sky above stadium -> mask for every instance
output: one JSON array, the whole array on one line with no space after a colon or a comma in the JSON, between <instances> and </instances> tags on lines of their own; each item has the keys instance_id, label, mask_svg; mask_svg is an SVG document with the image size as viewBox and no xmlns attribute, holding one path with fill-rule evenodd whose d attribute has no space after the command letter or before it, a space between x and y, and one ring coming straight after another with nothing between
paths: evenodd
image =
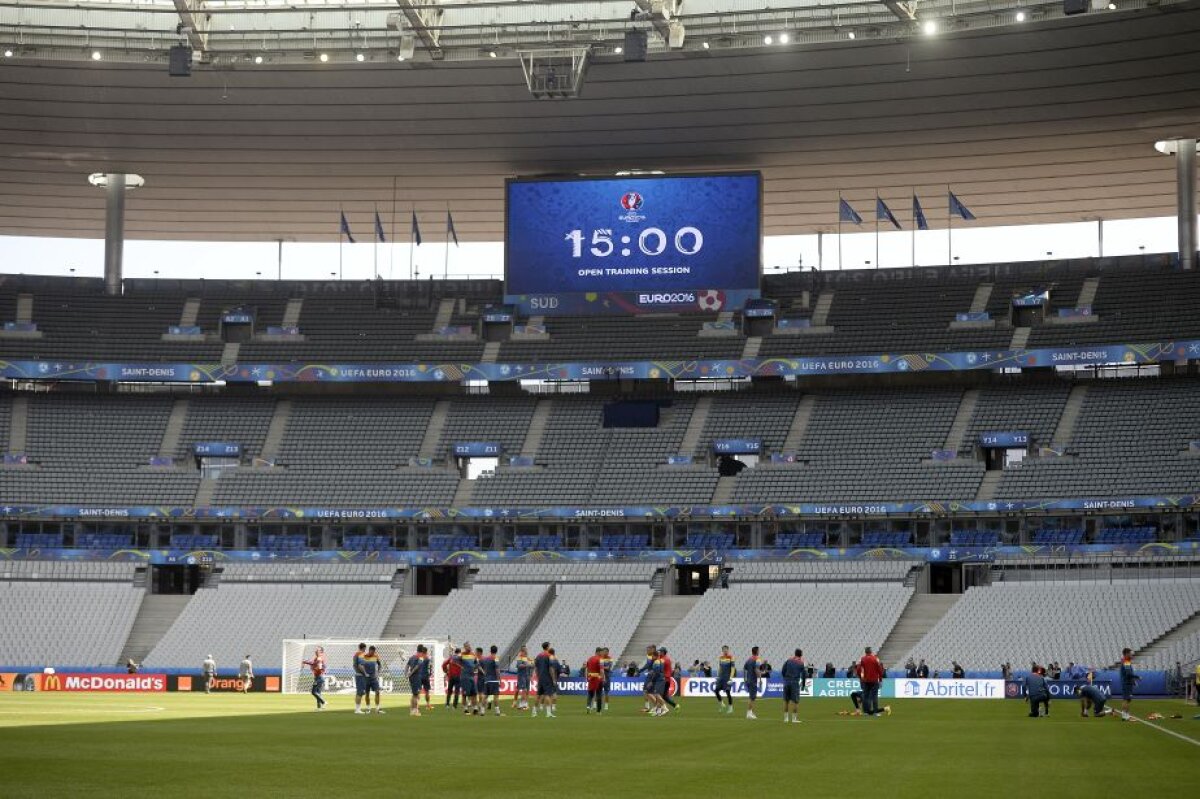
<instances>
[{"instance_id":1,"label":"sky above stadium","mask_svg":"<svg viewBox=\"0 0 1200 799\"><path fill-rule=\"evenodd\" d=\"M356 244L284 242L281 265L277 242L196 242L127 240L124 247L125 278L286 279L295 280L368 279L375 275L398 279L410 277L410 244L364 244L363 237ZM1099 224L1093 222L1013 227L969 226L952 231L953 262L966 264L1100 256ZM863 224L865 232L845 233L839 245L838 235L767 236L764 242L764 273L818 267L827 270L876 267L876 238L872 225ZM14 273L102 277L104 240L21 237L0 237L0 262L5 273ZM418 277L503 277L503 243L491 242L444 246L439 232L425 231L424 244L411 250L413 273ZM1103 224L1103 256L1176 251L1176 230L1174 217L1108 221ZM878 234L878 266L882 268L908 268L914 263L914 233L903 231ZM915 263L922 266L943 265L952 257L945 229L915 233Z\"/></svg>"}]
</instances>

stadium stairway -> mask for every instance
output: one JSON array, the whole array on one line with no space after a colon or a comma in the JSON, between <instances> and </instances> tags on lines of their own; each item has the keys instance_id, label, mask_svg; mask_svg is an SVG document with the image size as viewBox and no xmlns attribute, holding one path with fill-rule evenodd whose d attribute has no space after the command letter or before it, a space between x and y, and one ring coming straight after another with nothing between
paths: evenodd
<instances>
[{"instance_id":1,"label":"stadium stairway","mask_svg":"<svg viewBox=\"0 0 1200 799\"><path fill-rule=\"evenodd\" d=\"M1180 624L1135 653L1135 663L1139 661L1144 663L1149 662L1160 652L1169 651L1174 643L1188 638L1200 632L1200 611L1190 617ZM1109 664L1109 668L1115 668L1120 664L1116 662Z\"/></svg>"},{"instance_id":2,"label":"stadium stairway","mask_svg":"<svg viewBox=\"0 0 1200 799\"><path fill-rule=\"evenodd\" d=\"M957 594L936 594L914 593L902 614L878 652L879 658L887 668L901 668L907 656L920 657L919 653L912 652L914 648L961 597Z\"/></svg>"},{"instance_id":3,"label":"stadium stairway","mask_svg":"<svg viewBox=\"0 0 1200 799\"><path fill-rule=\"evenodd\" d=\"M424 434L418 453L419 458L434 458L439 455L446 454L437 452L437 446L442 436L450 412L450 400L442 399L436 402Z\"/></svg>"},{"instance_id":4,"label":"stadium stairway","mask_svg":"<svg viewBox=\"0 0 1200 799\"><path fill-rule=\"evenodd\" d=\"M520 455L532 458L536 457L540 448L545 435L547 425L553 405L552 400L548 398L542 398L537 401L520 451Z\"/></svg>"},{"instance_id":5,"label":"stadium stairway","mask_svg":"<svg viewBox=\"0 0 1200 799\"><path fill-rule=\"evenodd\" d=\"M782 447L782 452L794 452L798 450L803 440L808 428L810 420L816 404L816 396L812 394L805 394L801 399L798 405Z\"/></svg>"},{"instance_id":6,"label":"stadium stairway","mask_svg":"<svg viewBox=\"0 0 1200 799\"><path fill-rule=\"evenodd\" d=\"M13 397L11 404L8 448L6 452L17 453L26 453L27 449L29 409L29 397L24 395L18 395Z\"/></svg>"},{"instance_id":7,"label":"stadium stairway","mask_svg":"<svg viewBox=\"0 0 1200 799\"><path fill-rule=\"evenodd\" d=\"M179 323L181 327L190 327L196 325L201 305L201 299L193 297L186 300L182 309Z\"/></svg>"},{"instance_id":8,"label":"stadium stairway","mask_svg":"<svg viewBox=\"0 0 1200 799\"><path fill-rule=\"evenodd\" d=\"M473 492L475 481L464 478L460 478L452 502L452 507L459 508L470 507L472 500Z\"/></svg>"},{"instance_id":9,"label":"stadium stairway","mask_svg":"<svg viewBox=\"0 0 1200 799\"><path fill-rule=\"evenodd\" d=\"M989 303L994 286L992 283L982 283L977 286L969 311L972 313L981 313L987 311Z\"/></svg>"},{"instance_id":10,"label":"stadium stairway","mask_svg":"<svg viewBox=\"0 0 1200 799\"><path fill-rule=\"evenodd\" d=\"M1028 327L1018 327L1014 329L1012 337L1009 344L1009 349L1015 350L1025 348L1032 332L1032 328Z\"/></svg>"},{"instance_id":11,"label":"stadium stairway","mask_svg":"<svg viewBox=\"0 0 1200 799\"><path fill-rule=\"evenodd\" d=\"M718 478L711 500L711 505L729 505L732 501L734 492L737 485L737 476L723 476Z\"/></svg>"},{"instance_id":12,"label":"stadium stairway","mask_svg":"<svg viewBox=\"0 0 1200 799\"><path fill-rule=\"evenodd\" d=\"M618 662L623 664L632 660L640 664L645 656L645 650L650 644L660 645L687 615L701 597L696 596L657 596L652 599L645 613Z\"/></svg>"},{"instance_id":13,"label":"stadium stairway","mask_svg":"<svg viewBox=\"0 0 1200 799\"><path fill-rule=\"evenodd\" d=\"M833 291L824 291L819 295L814 308L810 323L812 327L818 328L827 326L828 316L832 306L835 294Z\"/></svg>"},{"instance_id":14,"label":"stadium stairway","mask_svg":"<svg viewBox=\"0 0 1200 799\"><path fill-rule=\"evenodd\" d=\"M218 482L218 478L209 477L199 480L195 496L193 502L193 507L208 507L213 504L213 500Z\"/></svg>"},{"instance_id":15,"label":"stadium stairway","mask_svg":"<svg viewBox=\"0 0 1200 799\"><path fill-rule=\"evenodd\" d=\"M268 460L276 458L279 453L292 411L292 400L282 399L276 402L261 451L261 457Z\"/></svg>"},{"instance_id":16,"label":"stadium stairway","mask_svg":"<svg viewBox=\"0 0 1200 799\"><path fill-rule=\"evenodd\" d=\"M756 358L759 354L763 339L759 336L746 337L741 357L743 359Z\"/></svg>"},{"instance_id":17,"label":"stadium stairway","mask_svg":"<svg viewBox=\"0 0 1200 799\"><path fill-rule=\"evenodd\" d=\"M979 485L975 498L976 501L986 501L994 499L996 493L1005 474L1003 470L992 470L985 473Z\"/></svg>"},{"instance_id":18,"label":"stadium stairway","mask_svg":"<svg viewBox=\"0 0 1200 799\"><path fill-rule=\"evenodd\" d=\"M980 393L978 389L968 389L963 395L953 423L942 448L949 450L958 451L965 435L969 428L977 405Z\"/></svg>"},{"instance_id":19,"label":"stadium stairway","mask_svg":"<svg viewBox=\"0 0 1200 799\"><path fill-rule=\"evenodd\" d=\"M238 360L241 346L239 342L225 342L220 360L220 364L224 366L230 366L236 364Z\"/></svg>"},{"instance_id":20,"label":"stadium stairway","mask_svg":"<svg viewBox=\"0 0 1200 799\"><path fill-rule=\"evenodd\" d=\"M281 323L283 327L299 327L300 319L304 301L303 298L292 298L288 300Z\"/></svg>"},{"instance_id":21,"label":"stadium stairway","mask_svg":"<svg viewBox=\"0 0 1200 799\"><path fill-rule=\"evenodd\" d=\"M457 305L457 300L453 298L444 298L440 300L437 312L433 326L433 330L437 331L450 325Z\"/></svg>"},{"instance_id":22,"label":"stadium stairway","mask_svg":"<svg viewBox=\"0 0 1200 799\"><path fill-rule=\"evenodd\" d=\"M494 341L485 343L481 357L481 362L486 363L494 363L498 361L501 347L501 342Z\"/></svg>"},{"instance_id":23,"label":"stadium stairway","mask_svg":"<svg viewBox=\"0 0 1200 799\"><path fill-rule=\"evenodd\" d=\"M163 457L174 457L186 422L189 404L187 398L180 398L173 402L171 413L164 431L158 454Z\"/></svg>"},{"instance_id":24,"label":"stadium stairway","mask_svg":"<svg viewBox=\"0 0 1200 799\"><path fill-rule=\"evenodd\" d=\"M385 639L415 637L444 600L445 596L422 596L398 595L395 604L381 635Z\"/></svg>"},{"instance_id":25,"label":"stadium stairway","mask_svg":"<svg viewBox=\"0 0 1200 799\"><path fill-rule=\"evenodd\" d=\"M178 595L154 594L147 592L144 596L129 634L122 649L118 665L131 659L140 664L159 642L174 623L191 599L191 595Z\"/></svg>"},{"instance_id":26,"label":"stadium stairway","mask_svg":"<svg viewBox=\"0 0 1200 799\"><path fill-rule=\"evenodd\" d=\"M1085 278L1076 301L1076 308L1089 307L1093 305L1097 294L1101 278L1097 276Z\"/></svg>"},{"instance_id":27,"label":"stadium stairway","mask_svg":"<svg viewBox=\"0 0 1200 799\"><path fill-rule=\"evenodd\" d=\"M679 454L697 456L696 451L707 423L713 401L712 397L705 395L696 400L693 410L679 447ZM698 457L704 457L705 453L701 453Z\"/></svg>"},{"instance_id":28,"label":"stadium stairway","mask_svg":"<svg viewBox=\"0 0 1200 799\"><path fill-rule=\"evenodd\" d=\"M1073 386L1063 409L1062 414L1056 427L1052 439L1052 446L1066 448L1070 443L1082 411L1088 388L1087 384L1078 384Z\"/></svg>"},{"instance_id":29,"label":"stadium stairway","mask_svg":"<svg viewBox=\"0 0 1200 799\"><path fill-rule=\"evenodd\" d=\"M15 321L19 323L33 323L33 314L34 298L32 294L26 293L21 293L17 295L16 316Z\"/></svg>"}]
</instances>

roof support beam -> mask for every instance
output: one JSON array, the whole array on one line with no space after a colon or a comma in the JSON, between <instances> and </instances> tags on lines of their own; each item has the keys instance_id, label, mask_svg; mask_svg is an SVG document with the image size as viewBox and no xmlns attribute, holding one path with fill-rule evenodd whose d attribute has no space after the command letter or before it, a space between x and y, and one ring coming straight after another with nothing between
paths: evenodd
<instances>
[{"instance_id":1,"label":"roof support beam","mask_svg":"<svg viewBox=\"0 0 1200 799\"><path fill-rule=\"evenodd\" d=\"M429 7L429 0L418 2L411 0L396 0L410 28L419 38L432 59L439 60L444 59L444 52L440 46L440 25L444 13L442 9Z\"/></svg>"},{"instance_id":2,"label":"roof support beam","mask_svg":"<svg viewBox=\"0 0 1200 799\"><path fill-rule=\"evenodd\" d=\"M909 2L899 2L899 0L882 0L883 4L900 20L906 22L911 22L916 20L917 16L917 4L918 0L912 0Z\"/></svg>"},{"instance_id":3,"label":"roof support beam","mask_svg":"<svg viewBox=\"0 0 1200 799\"><path fill-rule=\"evenodd\" d=\"M173 0L176 9L182 26L186 33L189 43L193 50L200 54L206 52L210 16L205 9L204 0Z\"/></svg>"},{"instance_id":4,"label":"roof support beam","mask_svg":"<svg viewBox=\"0 0 1200 799\"><path fill-rule=\"evenodd\" d=\"M682 0L633 0L641 13L641 17L651 22L664 41L670 45L670 21L673 14Z\"/></svg>"}]
</instances>

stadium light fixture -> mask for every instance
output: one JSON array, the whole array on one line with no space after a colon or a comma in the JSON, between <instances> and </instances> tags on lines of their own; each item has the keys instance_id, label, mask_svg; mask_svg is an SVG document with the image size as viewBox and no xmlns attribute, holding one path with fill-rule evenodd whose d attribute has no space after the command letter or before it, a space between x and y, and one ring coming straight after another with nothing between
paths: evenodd
<instances>
[{"instance_id":1,"label":"stadium light fixture","mask_svg":"<svg viewBox=\"0 0 1200 799\"><path fill-rule=\"evenodd\" d=\"M856 35L854 31L849 31L847 35L850 40L854 40L856 37Z\"/></svg>"},{"instance_id":2,"label":"stadium light fixture","mask_svg":"<svg viewBox=\"0 0 1200 799\"><path fill-rule=\"evenodd\" d=\"M102 59L102 54L99 50L91 52L91 60L98 61Z\"/></svg>"},{"instance_id":3,"label":"stadium light fixture","mask_svg":"<svg viewBox=\"0 0 1200 799\"><path fill-rule=\"evenodd\" d=\"M361 53L357 53L355 57L357 62L361 63L366 60L365 54L360 52Z\"/></svg>"},{"instance_id":4,"label":"stadium light fixture","mask_svg":"<svg viewBox=\"0 0 1200 799\"><path fill-rule=\"evenodd\" d=\"M488 51L490 52L488 53L490 58L497 58L497 50L493 49Z\"/></svg>"},{"instance_id":5,"label":"stadium light fixture","mask_svg":"<svg viewBox=\"0 0 1200 799\"><path fill-rule=\"evenodd\" d=\"M772 45L774 41L772 35L766 35L763 40L765 45Z\"/></svg>"},{"instance_id":6,"label":"stadium light fixture","mask_svg":"<svg viewBox=\"0 0 1200 799\"><path fill-rule=\"evenodd\" d=\"M397 55L397 61L401 62L405 61L405 54L401 53Z\"/></svg>"},{"instance_id":7,"label":"stadium light fixture","mask_svg":"<svg viewBox=\"0 0 1200 799\"><path fill-rule=\"evenodd\" d=\"M707 40L702 42L702 48L706 50L710 49L710 44Z\"/></svg>"},{"instance_id":8,"label":"stadium light fixture","mask_svg":"<svg viewBox=\"0 0 1200 799\"><path fill-rule=\"evenodd\" d=\"M1018 23L1024 22L1027 19L1025 11L1017 11L1015 18Z\"/></svg>"},{"instance_id":9,"label":"stadium light fixture","mask_svg":"<svg viewBox=\"0 0 1200 799\"><path fill-rule=\"evenodd\" d=\"M926 21L923 25L923 32L927 35L931 36L936 34L938 31L938 26L937 21L932 19Z\"/></svg>"},{"instance_id":10,"label":"stadium light fixture","mask_svg":"<svg viewBox=\"0 0 1200 799\"><path fill-rule=\"evenodd\" d=\"M614 53L620 56L623 52L623 47L619 45L614 48Z\"/></svg>"},{"instance_id":11,"label":"stadium light fixture","mask_svg":"<svg viewBox=\"0 0 1200 799\"><path fill-rule=\"evenodd\" d=\"M3 53L4 57L7 58L12 58L14 54L13 50L9 49L5 49Z\"/></svg>"},{"instance_id":12,"label":"stadium light fixture","mask_svg":"<svg viewBox=\"0 0 1200 799\"><path fill-rule=\"evenodd\" d=\"M263 56L257 54L254 58L254 63L257 65L261 65L263 62Z\"/></svg>"},{"instance_id":13,"label":"stadium light fixture","mask_svg":"<svg viewBox=\"0 0 1200 799\"><path fill-rule=\"evenodd\" d=\"M785 44L789 43L790 39L789 34L785 32L779 35L778 39L781 44Z\"/></svg>"},{"instance_id":14,"label":"stadium light fixture","mask_svg":"<svg viewBox=\"0 0 1200 799\"><path fill-rule=\"evenodd\" d=\"M1107 6L1108 10L1116 10L1117 6L1115 2L1109 2Z\"/></svg>"},{"instance_id":15,"label":"stadium light fixture","mask_svg":"<svg viewBox=\"0 0 1200 799\"><path fill-rule=\"evenodd\" d=\"M328 62L329 58L328 54L326 53L321 53L319 56L319 60L323 63L324 63Z\"/></svg>"}]
</instances>

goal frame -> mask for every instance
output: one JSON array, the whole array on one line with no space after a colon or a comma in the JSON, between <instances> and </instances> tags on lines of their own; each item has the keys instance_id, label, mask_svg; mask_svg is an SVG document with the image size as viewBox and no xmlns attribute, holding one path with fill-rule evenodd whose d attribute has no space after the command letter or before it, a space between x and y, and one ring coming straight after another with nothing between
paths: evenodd
<instances>
[{"instance_id":1,"label":"goal frame","mask_svg":"<svg viewBox=\"0 0 1200 799\"><path fill-rule=\"evenodd\" d=\"M414 638L382 639L306 638L302 639L283 639L281 662L281 692L285 694L308 693L311 689L311 671L301 664L301 660L310 659L318 646L325 648L327 662L325 695L353 695L355 691L351 659L360 641L375 646L382 655L384 663L380 679L381 688L384 693L399 695L411 695L406 677L403 672L409 656L415 652L418 645L423 644L428 648L431 667L430 695L445 696L445 678L441 668L447 649L447 641Z\"/></svg>"}]
</instances>

